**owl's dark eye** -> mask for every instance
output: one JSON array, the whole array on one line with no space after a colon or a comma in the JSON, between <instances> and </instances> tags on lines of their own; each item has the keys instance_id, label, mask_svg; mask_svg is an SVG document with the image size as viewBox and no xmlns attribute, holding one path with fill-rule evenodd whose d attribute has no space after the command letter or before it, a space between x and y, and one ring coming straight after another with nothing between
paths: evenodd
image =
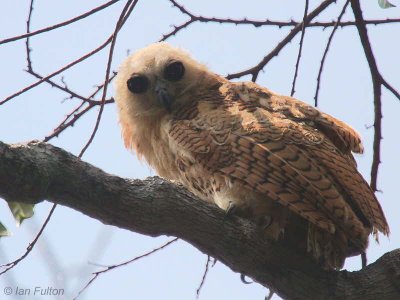
<instances>
[{"instance_id":1,"label":"owl's dark eye","mask_svg":"<svg viewBox=\"0 0 400 300\"><path fill-rule=\"evenodd\" d=\"M181 79L184 75L185 71L184 65L179 61L175 61L166 66L166 67L164 71L164 78L170 81L177 81Z\"/></svg>"},{"instance_id":2,"label":"owl's dark eye","mask_svg":"<svg viewBox=\"0 0 400 300\"><path fill-rule=\"evenodd\" d=\"M142 75L133 75L132 77L127 80L127 86L128 88L131 92L136 94L145 92L148 88L149 84L149 81L147 77Z\"/></svg>"}]
</instances>

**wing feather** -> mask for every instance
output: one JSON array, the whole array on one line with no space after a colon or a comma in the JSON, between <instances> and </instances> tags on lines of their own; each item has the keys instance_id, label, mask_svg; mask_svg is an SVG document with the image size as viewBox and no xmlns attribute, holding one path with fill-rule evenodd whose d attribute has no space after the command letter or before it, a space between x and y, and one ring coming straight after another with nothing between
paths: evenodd
<instances>
[{"instance_id":1,"label":"wing feather","mask_svg":"<svg viewBox=\"0 0 400 300\"><path fill-rule=\"evenodd\" d=\"M171 123L169 134L172 140L205 168L234 180L242 181L245 186L264 194L270 199L280 203L318 227L333 233L338 227L357 242L361 248L365 248L365 237L374 227L387 234L389 230L381 208L374 194L357 170L351 159L351 151L362 152L362 146L358 134L347 125L300 102L286 97L279 99L267 90L255 89L252 84L244 90L244 86L239 84L230 84L234 87L226 88L227 93L218 104L209 100L197 102L197 114L186 119L184 115L177 116Z\"/></svg>"},{"instance_id":2,"label":"wing feather","mask_svg":"<svg viewBox=\"0 0 400 300\"><path fill-rule=\"evenodd\" d=\"M328 142L312 148L313 154L318 154L318 160L325 165L326 169L343 187L345 191L349 193L350 200L355 208L360 210L374 227L374 234L377 229L385 234L389 234L389 227L381 207L374 193L368 184L357 170L357 166L351 152L359 153L363 153L363 147L360 136L355 130L345 123L325 113L321 112L316 108L294 98L276 94L266 88L262 88L251 82L244 83L235 83L232 88L237 94L242 95L241 99L245 99L253 101L256 106L260 106L268 111L281 113L284 117L297 122L304 122L304 124L324 134Z\"/></svg>"}]
</instances>

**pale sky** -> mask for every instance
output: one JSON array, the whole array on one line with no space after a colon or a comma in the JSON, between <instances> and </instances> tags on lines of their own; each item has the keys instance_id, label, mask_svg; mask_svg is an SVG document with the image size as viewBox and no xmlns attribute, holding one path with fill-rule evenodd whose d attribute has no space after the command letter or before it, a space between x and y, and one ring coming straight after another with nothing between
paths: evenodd
<instances>
[{"instance_id":1,"label":"pale sky","mask_svg":"<svg viewBox=\"0 0 400 300\"><path fill-rule=\"evenodd\" d=\"M152 238L103 224L71 209L58 207L44 234L30 255L15 268L0 278L0 299L20 299L2 295L4 287L21 288L49 287L66 289L65 300L74 297L90 278L91 272L102 269L94 264L109 265L124 261L153 249L173 237ZM178 241L159 253L101 276L78 299L195 299L207 256L183 241ZM372 89L369 70L355 28L345 27L337 31L325 65L319 99L322 110L350 124L362 134L366 150L365 154L356 156L361 173L369 180L372 152L373 130L368 128L373 122ZM217 73L224 75L251 67L259 61L289 32L290 28L260 27L196 23L168 40L172 44L186 49L198 60ZM33 37L31 41L33 65L37 72L46 75L100 45L112 32L125 1L121 1L101 12L67 27ZM43 139L79 101L75 99L65 99L68 95L43 84L0 107L0 140L9 143ZM398 128L399 101L383 87L383 128L382 155L378 184L381 193L377 194L387 217L392 233L389 239L382 237L379 246L371 239L368 254L369 261L373 262L384 253L397 248L400 243L400 228L397 175L400 169ZM127 54L158 40L172 29L170 25L178 25L188 19L166 0L141 0L118 37L112 65L115 71ZM98 134L83 159L107 172L129 178L144 178L155 174L146 164L124 149L117 120L115 104L106 106ZM220 17L281 20L301 20L305 2L284 0L280 1L179 1L194 14ZM257 284L245 285L240 281L240 275L218 262L210 271L199 299L263 299L269 290ZM0 239L0 264L6 263L22 255L42 224L51 206L48 202L37 205L34 217L17 228L5 202L0 201L0 221L13 232L13 236ZM295 97L312 104L319 64L331 29L309 28L306 32ZM368 26L373 49L382 74L395 88L400 89L400 44L398 40L400 24ZM0 46L0 100L37 80L24 71L26 64L24 40ZM258 83L282 94L290 94L300 34L259 74ZM32 21L33 30L64 21L105 2L97 1L58 1L43 0L35 2ZM86 96L104 79L108 49L62 74L69 88ZM0 12L0 39L24 33L30 1L5 1ZM77 125L50 142L77 155L91 134L97 115L97 108L80 120ZM375 1L363 1L364 16L368 19L398 18L399 8L382 10ZM339 1L327 9L318 19L329 21L336 18L345 1ZM353 271L360 267L360 257L347 259L346 268ZM343 20L353 19L350 5ZM318 5L320 1L310 1L310 11ZM25 299L59 299L48 297L31 297ZM108 94L115 93L111 87Z\"/></svg>"}]
</instances>

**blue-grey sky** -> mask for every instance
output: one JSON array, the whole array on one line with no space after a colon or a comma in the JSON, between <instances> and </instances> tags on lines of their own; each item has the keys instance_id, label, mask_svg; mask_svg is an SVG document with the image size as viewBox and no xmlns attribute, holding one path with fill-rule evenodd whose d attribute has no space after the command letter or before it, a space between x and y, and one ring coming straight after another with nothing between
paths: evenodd
<instances>
[{"instance_id":1,"label":"blue-grey sky","mask_svg":"<svg viewBox=\"0 0 400 300\"><path fill-rule=\"evenodd\" d=\"M7 286L14 288L56 287L66 289L66 300L74 297L90 277L90 273L98 269L94 264L109 265L137 256L160 245L172 237L151 238L103 224L71 209L58 207L43 236L29 256L15 268L0 278L0 298L3 299L3 288ZM98 278L80 299L194 299L197 287L201 279L207 256L185 242L180 241L158 253L128 266L107 273ZM355 28L345 27L337 31L325 65L319 99L321 109L349 123L362 134L366 149L365 154L356 156L361 173L369 180L372 152L373 130L368 128L373 122L372 88L368 66ZM222 76L254 65L265 55L289 32L290 28L260 27L196 23L168 40L172 44L186 49L197 59ZM100 45L112 32L125 1L120 2L80 22L31 38L33 66L37 72L46 75ZM65 99L68 95L43 84L0 107L0 141L11 143L41 139L49 133L67 113L79 103L76 99ZM382 155L378 185L382 193L377 194L392 230L391 238L381 237L380 246L371 239L367 257L371 262L400 244L397 179L400 168L398 129L399 100L383 88L383 128ZM158 40L162 34L188 19L166 0L141 0L117 38L112 65L115 71L127 54ZM83 159L110 173L125 177L142 178L155 174L151 169L123 147L114 104L106 106L97 136ZM301 20L305 1L242 1L236 0L208 1L181 1L188 9L196 14L221 17L281 20ZM210 271L199 299L263 299L268 290L257 284L244 285L237 274L218 262ZM319 64L331 29L309 28L306 32L295 97L312 104ZM0 264L6 263L22 254L46 217L52 204L42 203L36 207L35 216L17 228L5 202L0 201L0 220L13 232L13 236L0 239ZM400 44L397 40L400 33L400 24L367 27L381 73L395 88L400 89ZM37 80L24 71L26 64L24 40L0 46L0 100ZM270 62L258 78L258 83L282 94L290 94L300 34ZM32 30L52 25L87 11L104 2L100 1L64 1L36 0L33 13ZM64 73L63 78L70 89L89 96L95 86L104 80L108 52L107 49ZM4 1L0 13L0 39L24 33L30 1ZM91 134L97 115L97 108L83 118L73 127L51 142L77 155ZM398 17L400 8L382 10L375 0L362 2L364 14L367 19ZM318 17L319 21L336 19L345 1L339 0ZM361 260L357 257L347 260L346 268L354 270L359 268ZM353 19L350 6L343 20ZM310 1L310 9L316 8L320 1ZM111 87L108 94L115 93ZM30 299L53 299L51 297Z\"/></svg>"}]
</instances>

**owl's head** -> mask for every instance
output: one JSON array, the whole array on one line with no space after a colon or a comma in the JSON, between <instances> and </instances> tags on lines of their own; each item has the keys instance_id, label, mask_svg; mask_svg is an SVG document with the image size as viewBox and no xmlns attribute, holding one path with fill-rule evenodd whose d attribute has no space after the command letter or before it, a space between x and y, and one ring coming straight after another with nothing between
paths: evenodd
<instances>
[{"instance_id":1,"label":"owl's head","mask_svg":"<svg viewBox=\"0 0 400 300\"><path fill-rule=\"evenodd\" d=\"M179 49L173 47L166 43L155 43L138 51L126 59L121 66L116 79L116 94L115 98L120 111L125 110L131 117L138 116L158 116L161 114L171 112L179 103L183 103L192 99L197 90L205 81L209 81L216 77L203 65L195 61L185 52Z\"/></svg>"}]
</instances>

